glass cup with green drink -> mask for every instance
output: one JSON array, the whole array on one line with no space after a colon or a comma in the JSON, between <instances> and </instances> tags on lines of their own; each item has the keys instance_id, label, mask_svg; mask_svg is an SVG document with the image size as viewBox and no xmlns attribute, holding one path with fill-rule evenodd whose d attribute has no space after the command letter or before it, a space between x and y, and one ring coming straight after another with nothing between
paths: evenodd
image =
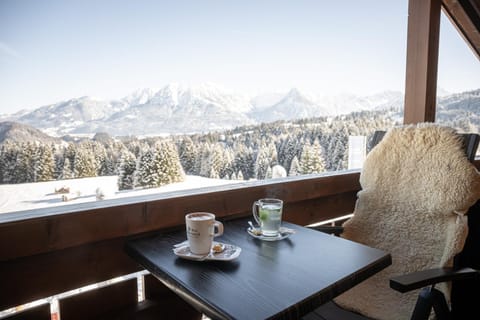
<instances>
[{"instance_id":1,"label":"glass cup with green drink","mask_svg":"<svg viewBox=\"0 0 480 320\"><path fill-rule=\"evenodd\" d=\"M282 215L283 201L279 199L266 198L264 199L260 199L254 202L252 208L253 216L256 221L260 227L263 236L273 236L271 237L278 236L281 225L282 219Z\"/></svg>"}]
</instances>

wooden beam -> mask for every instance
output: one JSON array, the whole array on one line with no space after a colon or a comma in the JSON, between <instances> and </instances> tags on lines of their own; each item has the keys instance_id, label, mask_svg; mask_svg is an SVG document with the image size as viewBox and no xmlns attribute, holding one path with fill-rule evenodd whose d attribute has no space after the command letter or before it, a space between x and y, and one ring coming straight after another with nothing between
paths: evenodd
<instances>
[{"instance_id":1,"label":"wooden beam","mask_svg":"<svg viewBox=\"0 0 480 320\"><path fill-rule=\"evenodd\" d=\"M360 190L359 179L359 172L345 174L334 173L322 176L313 176L295 178L275 179L268 181L261 181L238 186L231 186L215 192L208 191L198 192L191 191L173 196L162 198L160 196L137 199L138 202L129 204L120 199L111 207L91 209L79 212L61 214L0 224L0 262L33 255L40 254L96 242L184 225L184 217L186 213L194 211L207 211L215 213L217 217L223 219L232 216L250 215L253 201L266 197L276 197L284 199L286 211L290 205L304 201L336 195ZM297 215L307 214L307 212L301 212Z\"/></svg>"},{"instance_id":2,"label":"wooden beam","mask_svg":"<svg viewBox=\"0 0 480 320\"><path fill-rule=\"evenodd\" d=\"M407 55L404 118L404 123L407 124L423 122L435 122L436 95L438 62L439 35L440 23L441 0L409 0L408 16Z\"/></svg>"},{"instance_id":3,"label":"wooden beam","mask_svg":"<svg viewBox=\"0 0 480 320\"><path fill-rule=\"evenodd\" d=\"M442 0L442 7L444 12L454 26L472 50L475 56L480 60L480 1L454 0Z\"/></svg>"},{"instance_id":4,"label":"wooden beam","mask_svg":"<svg viewBox=\"0 0 480 320\"><path fill-rule=\"evenodd\" d=\"M116 313L121 309L130 306L136 306L138 301L137 292L137 278L128 280L105 287L85 292L65 298L59 300L60 312L61 319L68 320L99 319L106 319L112 312Z\"/></svg>"},{"instance_id":5,"label":"wooden beam","mask_svg":"<svg viewBox=\"0 0 480 320\"><path fill-rule=\"evenodd\" d=\"M0 262L0 311L5 309L88 285L142 270L134 261L123 252L125 238L120 238L52 252Z\"/></svg>"}]
</instances>

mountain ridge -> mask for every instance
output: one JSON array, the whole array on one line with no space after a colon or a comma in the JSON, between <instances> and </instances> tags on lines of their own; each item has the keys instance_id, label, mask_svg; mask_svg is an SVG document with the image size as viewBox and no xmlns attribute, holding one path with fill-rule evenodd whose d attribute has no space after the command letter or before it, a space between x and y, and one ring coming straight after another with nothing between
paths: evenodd
<instances>
[{"instance_id":1,"label":"mountain ridge","mask_svg":"<svg viewBox=\"0 0 480 320\"><path fill-rule=\"evenodd\" d=\"M31 126L11 121L0 122L0 144L9 142L17 144L20 143L41 143L45 144L49 143L56 144L61 144L62 140L59 138L52 137L45 133Z\"/></svg>"},{"instance_id":2,"label":"mountain ridge","mask_svg":"<svg viewBox=\"0 0 480 320\"><path fill-rule=\"evenodd\" d=\"M215 130L225 130L244 125L252 125L280 120L297 120L295 119L347 114L355 111L391 109L401 111L403 104L403 96L402 92L386 91L375 95L367 96L344 95L338 96L315 96L294 87L284 95L268 94L251 97L233 92L211 83L190 87L172 83L159 89L140 89L118 100L99 100L87 96L76 98L37 108L29 112L24 111L8 116L0 116L0 121L4 119L30 125L52 136L60 137L66 135L92 135L98 132L108 132L111 136L142 135L153 135L203 133ZM479 89L460 93L452 94L438 98L439 108L445 111L452 105L463 107L468 99L468 108L479 109L480 99L476 100L480 93Z\"/></svg>"}]
</instances>

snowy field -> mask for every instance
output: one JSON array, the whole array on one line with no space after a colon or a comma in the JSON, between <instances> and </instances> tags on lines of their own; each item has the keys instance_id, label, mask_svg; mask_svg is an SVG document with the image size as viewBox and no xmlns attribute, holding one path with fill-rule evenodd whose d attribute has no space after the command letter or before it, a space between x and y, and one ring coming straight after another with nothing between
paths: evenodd
<instances>
[{"instance_id":1,"label":"snowy field","mask_svg":"<svg viewBox=\"0 0 480 320\"><path fill-rule=\"evenodd\" d=\"M97 201L97 190L104 195L104 199L112 199L126 197L155 194L167 192L239 183L244 181L213 179L195 176L187 176L184 182L171 184L157 188L137 190L126 190L118 191L117 182L117 176L108 176L104 177L98 177L66 180L45 182L4 185L0 185L0 214L10 212L35 209L69 204L90 202ZM70 192L63 194L54 192L62 188L68 188Z\"/></svg>"}]
</instances>

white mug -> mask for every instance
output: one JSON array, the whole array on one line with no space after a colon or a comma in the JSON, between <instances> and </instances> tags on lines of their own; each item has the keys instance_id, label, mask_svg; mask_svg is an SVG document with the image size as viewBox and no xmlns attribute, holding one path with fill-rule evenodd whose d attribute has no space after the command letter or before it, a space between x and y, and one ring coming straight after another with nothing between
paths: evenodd
<instances>
[{"instance_id":1,"label":"white mug","mask_svg":"<svg viewBox=\"0 0 480 320\"><path fill-rule=\"evenodd\" d=\"M185 216L187 237L189 244L190 251L194 254L203 255L210 253L214 237L222 235L224 230L223 225L221 222L215 220L215 214L204 212L193 212L195 213L190 213ZM217 232L215 234L215 228L217 228Z\"/></svg>"}]
</instances>

